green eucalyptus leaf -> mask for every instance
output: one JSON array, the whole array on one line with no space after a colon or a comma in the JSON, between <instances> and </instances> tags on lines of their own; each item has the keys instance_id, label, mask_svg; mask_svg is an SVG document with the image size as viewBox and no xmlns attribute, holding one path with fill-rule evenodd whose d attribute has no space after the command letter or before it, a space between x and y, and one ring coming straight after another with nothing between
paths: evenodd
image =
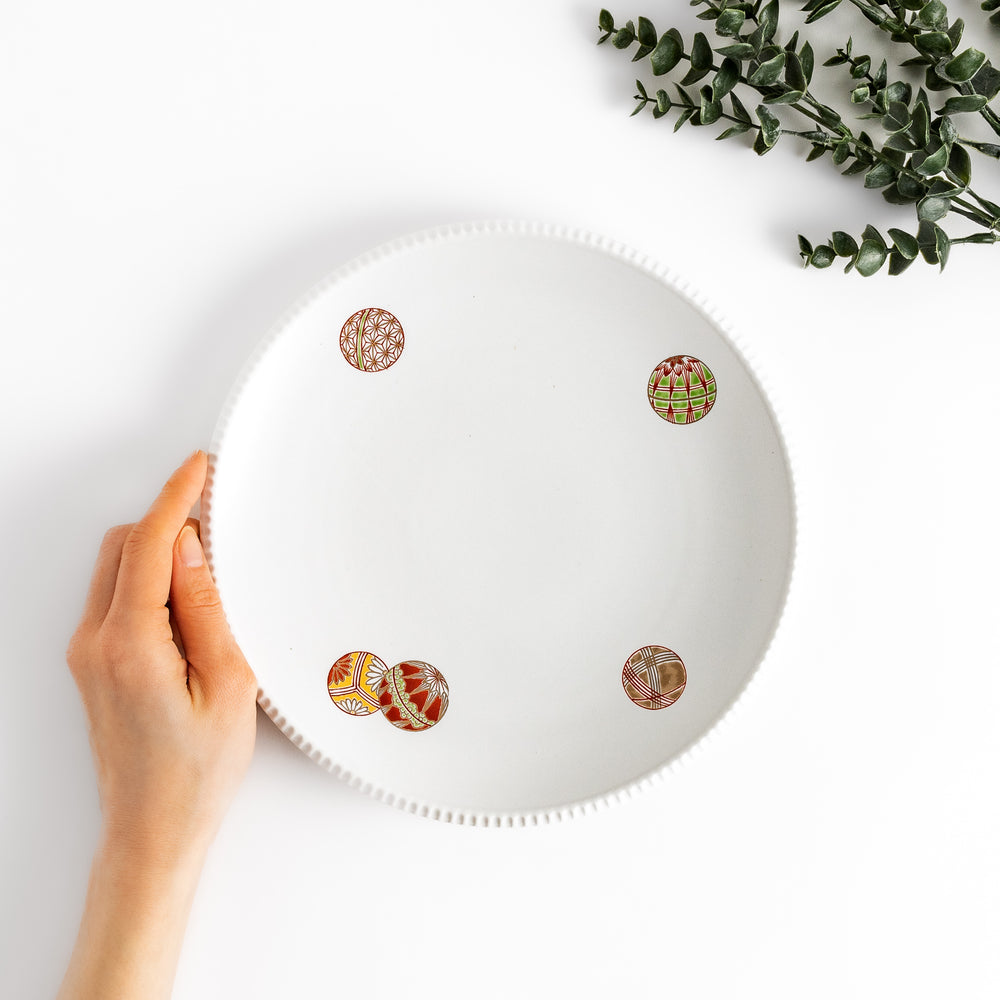
<instances>
[{"instance_id":1,"label":"green eucalyptus leaf","mask_svg":"<svg viewBox=\"0 0 1000 1000\"><path fill-rule=\"evenodd\" d=\"M786 57L785 74L785 83L794 91L804 93L808 86L808 82L798 55L793 51L787 53Z\"/></svg>"},{"instance_id":2,"label":"green eucalyptus leaf","mask_svg":"<svg viewBox=\"0 0 1000 1000\"><path fill-rule=\"evenodd\" d=\"M759 25L764 28L763 37L765 42L769 41L774 35L778 24L779 14L779 4L778 0L772 0L763 7L758 16Z\"/></svg>"},{"instance_id":3,"label":"green eucalyptus leaf","mask_svg":"<svg viewBox=\"0 0 1000 1000\"><path fill-rule=\"evenodd\" d=\"M865 177L864 186L869 189L876 189L884 187L895 181L897 172L896 168L891 163L879 162L868 171Z\"/></svg>"},{"instance_id":4,"label":"green eucalyptus leaf","mask_svg":"<svg viewBox=\"0 0 1000 1000\"><path fill-rule=\"evenodd\" d=\"M711 47L705 34L699 31L694 37L690 57L691 69L707 71L711 69L713 61L713 56Z\"/></svg>"},{"instance_id":5,"label":"green eucalyptus leaf","mask_svg":"<svg viewBox=\"0 0 1000 1000\"><path fill-rule=\"evenodd\" d=\"M648 100L648 95L644 86L640 79L636 79L635 84L640 96L644 99Z\"/></svg>"},{"instance_id":6,"label":"green eucalyptus leaf","mask_svg":"<svg viewBox=\"0 0 1000 1000\"><path fill-rule=\"evenodd\" d=\"M619 49L627 49L635 40L635 35L633 31L627 27L617 31L611 38L612 44Z\"/></svg>"},{"instance_id":7,"label":"green eucalyptus leaf","mask_svg":"<svg viewBox=\"0 0 1000 1000\"><path fill-rule=\"evenodd\" d=\"M730 8L721 12L715 22L715 31L721 36L726 36L730 37L737 36L744 24L746 16L745 12L738 8Z\"/></svg>"},{"instance_id":8,"label":"green eucalyptus leaf","mask_svg":"<svg viewBox=\"0 0 1000 1000\"><path fill-rule=\"evenodd\" d=\"M964 32L964 22L962 18L957 18L950 26L947 30L948 36L952 44L953 51L959 46Z\"/></svg>"},{"instance_id":9,"label":"green eucalyptus leaf","mask_svg":"<svg viewBox=\"0 0 1000 1000\"><path fill-rule=\"evenodd\" d=\"M610 12L606 9L601 9L599 16L599 27L602 31L609 32L613 32L615 29L614 19Z\"/></svg>"},{"instance_id":10,"label":"green eucalyptus leaf","mask_svg":"<svg viewBox=\"0 0 1000 1000\"><path fill-rule=\"evenodd\" d=\"M870 167L863 159L856 159L854 163L853 163L842 172L842 176L851 176L865 172Z\"/></svg>"},{"instance_id":11,"label":"green eucalyptus leaf","mask_svg":"<svg viewBox=\"0 0 1000 1000\"><path fill-rule=\"evenodd\" d=\"M923 27L934 29L945 28L947 24L948 14L945 4L939 0L932 0L921 7L915 19L916 23Z\"/></svg>"},{"instance_id":12,"label":"green eucalyptus leaf","mask_svg":"<svg viewBox=\"0 0 1000 1000\"><path fill-rule=\"evenodd\" d=\"M751 126L745 123L736 123L723 131L720 135L715 138L718 140L723 140L747 132Z\"/></svg>"},{"instance_id":13,"label":"green eucalyptus leaf","mask_svg":"<svg viewBox=\"0 0 1000 1000\"><path fill-rule=\"evenodd\" d=\"M800 251L803 255L811 255L813 251L812 243L802 235L798 234L798 243Z\"/></svg>"},{"instance_id":14,"label":"green eucalyptus leaf","mask_svg":"<svg viewBox=\"0 0 1000 1000\"><path fill-rule=\"evenodd\" d=\"M1000 72L988 61L969 82L975 93L984 96L990 101L1000 93Z\"/></svg>"},{"instance_id":15,"label":"green eucalyptus leaf","mask_svg":"<svg viewBox=\"0 0 1000 1000\"><path fill-rule=\"evenodd\" d=\"M947 99L943 107L938 110L938 114L947 114L966 113L978 111L986 105L987 99L981 95L962 95Z\"/></svg>"},{"instance_id":16,"label":"green eucalyptus leaf","mask_svg":"<svg viewBox=\"0 0 1000 1000\"><path fill-rule=\"evenodd\" d=\"M909 111L906 105L900 101L894 101L889 104L887 113L882 119L881 123L884 130L889 133L896 133L908 128L911 121Z\"/></svg>"},{"instance_id":17,"label":"green eucalyptus leaf","mask_svg":"<svg viewBox=\"0 0 1000 1000\"><path fill-rule=\"evenodd\" d=\"M927 68L925 75L925 85L928 90L936 92L945 91L953 88L954 85L940 76L933 66Z\"/></svg>"},{"instance_id":18,"label":"green eucalyptus leaf","mask_svg":"<svg viewBox=\"0 0 1000 1000\"><path fill-rule=\"evenodd\" d=\"M681 83L688 86L698 82L708 75L710 69L698 69L692 66L682 79Z\"/></svg>"},{"instance_id":19,"label":"green eucalyptus leaf","mask_svg":"<svg viewBox=\"0 0 1000 1000\"><path fill-rule=\"evenodd\" d=\"M939 31L919 33L914 40L915 47L924 55L937 59L950 55L953 50L953 42L946 32Z\"/></svg>"},{"instance_id":20,"label":"green eucalyptus leaf","mask_svg":"<svg viewBox=\"0 0 1000 1000\"><path fill-rule=\"evenodd\" d=\"M850 72L851 77L855 79L861 79L867 75L871 64L871 58L866 55L856 60L852 66Z\"/></svg>"},{"instance_id":21,"label":"green eucalyptus leaf","mask_svg":"<svg viewBox=\"0 0 1000 1000\"><path fill-rule=\"evenodd\" d=\"M917 210L918 220L925 220L933 222L945 217L950 210L951 204L950 199L935 196L927 196L918 203Z\"/></svg>"},{"instance_id":22,"label":"green eucalyptus leaf","mask_svg":"<svg viewBox=\"0 0 1000 1000\"><path fill-rule=\"evenodd\" d=\"M673 131L676 132L695 115L695 108L687 108L681 112L674 124Z\"/></svg>"},{"instance_id":23,"label":"green eucalyptus leaf","mask_svg":"<svg viewBox=\"0 0 1000 1000\"><path fill-rule=\"evenodd\" d=\"M785 90L785 91L772 94L764 98L764 104L794 104L801 100L804 95L804 91Z\"/></svg>"},{"instance_id":24,"label":"green eucalyptus leaf","mask_svg":"<svg viewBox=\"0 0 1000 1000\"><path fill-rule=\"evenodd\" d=\"M920 254L928 264L937 264L939 261L934 223L927 221L920 221L917 236Z\"/></svg>"},{"instance_id":25,"label":"green eucalyptus leaf","mask_svg":"<svg viewBox=\"0 0 1000 1000\"><path fill-rule=\"evenodd\" d=\"M765 105L759 105L756 109L756 115L761 126L759 137L768 148L772 147L776 142L780 133L780 121Z\"/></svg>"},{"instance_id":26,"label":"green eucalyptus leaf","mask_svg":"<svg viewBox=\"0 0 1000 1000\"><path fill-rule=\"evenodd\" d=\"M851 91L850 98L851 102L857 104L863 103L868 100L870 93L869 88L867 84L863 84Z\"/></svg>"},{"instance_id":27,"label":"green eucalyptus leaf","mask_svg":"<svg viewBox=\"0 0 1000 1000\"><path fill-rule=\"evenodd\" d=\"M917 239L905 231L895 228L889 228L888 233L894 244L894 248L906 258L912 260L919 254L919 245Z\"/></svg>"},{"instance_id":28,"label":"green eucalyptus leaf","mask_svg":"<svg viewBox=\"0 0 1000 1000\"><path fill-rule=\"evenodd\" d=\"M887 255L887 250L884 244L871 239L864 239L860 246L855 263L858 271L861 275L867 277L876 273L886 261Z\"/></svg>"},{"instance_id":29,"label":"green eucalyptus leaf","mask_svg":"<svg viewBox=\"0 0 1000 1000\"><path fill-rule=\"evenodd\" d=\"M850 145L848 141L844 140L837 143L834 147L832 159L835 165L841 165L850 157L851 153Z\"/></svg>"},{"instance_id":30,"label":"green eucalyptus leaf","mask_svg":"<svg viewBox=\"0 0 1000 1000\"><path fill-rule=\"evenodd\" d=\"M814 52L808 40L802 47L799 53L799 60L806 83L806 85L803 89L808 89L808 85L811 81L814 72L815 58Z\"/></svg>"},{"instance_id":31,"label":"green eucalyptus leaf","mask_svg":"<svg viewBox=\"0 0 1000 1000\"><path fill-rule=\"evenodd\" d=\"M932 176L937 174L943 170L947 164L948 160L948 147L942 144L937 150L927 155L915 168L916 172L923 176Z\"/></svg>"},{"instance_id":32,"label":"green eucalyptus leaf","mask_svg":"<svg viewBox=\"0 0 1000 1000\"><path fill-rule=\"evenodd\" d=\"M674 29L663 35L650 55L650 64L654 75L664 75L674 68L681 60L684 50L683 42Z\"/></svg>"},{"instance_id":33,"label":"green eucalyptus leaf","mask_svg":"<svg viewBox=\"0 0 1000 1000\"><path fill-rule=\"evenodd\" d=\"M937 132L940 139L945 144L950 145L955 142L959 135L958 130L951 118L947 116L943 116L937 123Z\"/></svg>"},{"instance_id":34,"label":"green eucalyptus leaf","mask_svg":"<svg viewBox=\"0 0 1000 1000\"><path fill-rule=\"evenodd\" d=\"M888 274L891 276L897 276L901 274L912 265L914 259L909 259L894 248L889 257L889 263Z\"/></svg>"},{"instance_id":35,"label":"green eucalyptus leaf","mask_svg":"<svg viewBox=\"0 0 1000 1000\"><path fill-rule=\"evenodd\" d=\"M897 205L906 205L911 204L918 199L915 197L905 195L900 191L898 181L896 183L882 190L881 194L887 203Z\"/></svg>"},{"instance_id":36,"label":"green eucalyptus leaf","mask_svg":"<svg viewBox=\"0 0 1000 1000\"><path fill-rule=\"evenodd\" d=\"M822 244L815 248L811 256L809 263L814 267L821 269L829 267L834 261L836 256L832 247Z\"/></svg>"},{"instance_id":37,"label":"green eucalyptus leaf","mask_svg":"<svg viewBox=\"0 0 1000 1000\"><path fill-rule=\"evenodd\" d=\"M825 2L821 3L814 8L807 17L805 23L811 23L825 16L836 8L840 4L841 0L825 0Z\"/></svg>"},{"instance_id":38,"label":"green eucalyptus leaf","mask_svg":"<svg viewBox=\"0 0 1000 1000\"><path fill-rule=\"evenodd\" d=\"M806 158L806 162L810 162L823 156L827 151L827 147L820 145L814 144Z\"/></svg>"},{"instance_id":39,"label":"green eucalyptus leaf","mask_svg":"<svg viewBox=\"0 0 1000 1000\"><path fill-rule=\"evenodd\" d=\"M884 145L884 149L890 149L904 151L912 151L916 149L916 145L906 133L898 133L889 136Z\"/></svg>"},{"instance_id":40,"label":"green eucalyptus leaf","mask_svg":"<svg viewBox=\"0 0 1000 1000\"><path fill-rule=\"evenodd\" d=\"M640 16L637 20L637 36L641 45L645 46L649 46L650 50L656 46L657 42L657 35L656 30L653 24L648 18Z\"/></svg>"},{"instance_id":41,"label":"green eucalyptus leaf","mask_svg":"<svg viewBox=\"0 0 1000 1000\"><path fill-rule=\"evenodd\" d=\"M752 56L755 50L750 44L743 42L740 42L717 48L714 51L721 55L740 60L746 59Z\"/></svg>"},{"instance_id":42,"label":"green eucalyptus leaf","mask_svg":"<svg viewBox=\"0 0 1000 1000\"><path fill-rule=\"evenodd\" d=\"M735 92L731 92L729 96L731 102L734 115L741 121L748 123L752 122L751 115Z\"/></svg>"},{"instance_id":43,"label":"green eucalyptus leaf","mask_svg":"<svg viewBox=\"0 0 1000 1000\"><path fill-rule=\"evenodd\" d=\"M863 232L862 237L863 240L870 240L879 244L883 249L887 249L887 244L879 231L873 226L868 224Z\"/></svg>"},{"instance_id":44,"label":"green eucalyptus leaf","mask_svg":"<svg viewBox=\"0 0 1000 1000\"><path fill-rule=\"evenodd\" d=\"M942 271L947 263L950 253L950 249L951 243L950 239L943 230L935 224L934 226L935 240L935 246Z\"/></svg>"},{"instance_id":45,"label":"green eucalyptus leaf","mask_svg":"<svg viewBox=\"0 0 1000 1000\"><path fill-rule=\"evenodd\" d=\"M661 114L665 114L670 110L672 103L668 94L665 90L659 88L656 92L657 109Z\"/></svg>"},{"instance_id":46,"label":"green eucalyptus leaf","mask_svg":"<svg viewBox=\"0 0 1000 1000\"><path fill-rule=\"evenodd\" d=\"M765 141L763 132L762 130L757 132L753 146L754 152L761 156L767 153L773 146L773 144L770 145Z\"/></svg>"},{"instance_id":47,"label":"green eucalyptus leaf","mask_svg":"<svg viewBox=\"0 0 1000 1000\"><path fill-rule=\"evenodd\" d=\"M749 77L749 83L756 87L773 85L780 77L786 61L786 53L782 51L774 57L762 63Z\"/></svg>"},{"instance_id":48,"label":"green eucalyptus leaf","mask_svg":"<svg viewBox=\"0 0 1000 1000\"><path fill-rule=\"evenodd\" d=\"M699 118L701 125L710 125L715 123L722 115L722 106L720 102L713 99L713 93L711 87L706 86L701 88L700 95L701 100Z\"/></svg>"},{"instance_id":49,"label":"green eucalyptus leaf","mask_svg":"<svg viewBox=\"0 0 1000 1000\"><path fill-rule=\"evenodd\" d=\"M738 81L740 76L739 66L733 59L726 57L714 78L712 85L713 101L719 101L727 94L731 92Z\"/></svg>"},{"instance_id":50,"label":"green eucalyptus leaf","mask_svg":"<svg viewBox=\"0 0 1000 1000\"><path fill-rule=\"evenodd\" d=\"M910 84L902 81L894 81L886 86L884 93L888 105L894 102L899 102L906 106L908 106L912 96L912 89Z\"/></svg>"},{"instance_id":51,"label":"green eucalyptus leaf","mask_svg":"<svg viewBox=\"0 0 1000 1000\"><path fill-rule=\"evenodd\" d=\"M971 157L965 146L957 143L952 146L948 164L949 171L959 179L964 186L971 184L972 174L972 166Z\"/></svg>"},{"instance_id":52,"label":"green eucalyptus leaf","mask_svg":"<svg viewBox=\"0 0 1000 1000\"><path fill-rule=\"evenodd\" d=\"M930 116L927 105L924 101L918 100L913 109L911 120L910 133L920 149L926 147L930 140Z\"/></svg>"},{"instance_id":53,"label":"green eucalyptus leaf","mask_svg":"<svg viewBox=\"0 0 1000 1000\"><path fill-rule=\"evenodd\" d=\"M986 54L977 49L970 47L938 69L939 75L952 82L962 83L971 80L985 64L987 60Z\"/></svg>"},{"instance_id":54,"label":"green eucalyptus leaf","mask_svg":"<svg viewBox=\"0 0 1000 1000\"><path fill-rule=\"evenodd\" d=\"M858 252L859 246L857 242L852 236L845 232L841 231L835 231L832 235L831 242L834 250L837 255L843 257L852 257Z\"/></svg>"},{"instance_id":55,"label":"green eucalyptus leaf","mask_svg":"<svg viewBox=\"0 0 1000 1000\"><path fill-rule=\"evenodd\" d=\"M909 199L914 201L923 196L926 190L926 185L909 175L904 173L899 176L897 180L897 186L901 194Z\"/></svg>"}]
</instances>

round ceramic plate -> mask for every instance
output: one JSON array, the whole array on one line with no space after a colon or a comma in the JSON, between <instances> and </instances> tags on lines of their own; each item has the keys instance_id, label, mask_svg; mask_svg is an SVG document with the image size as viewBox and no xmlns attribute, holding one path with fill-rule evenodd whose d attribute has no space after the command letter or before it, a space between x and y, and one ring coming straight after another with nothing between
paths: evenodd
<instances>
[{"instance_id":1,"label":"round ceramic plate","mask_svg":"<svg viewBox=\"0 0 1000 1000\"><path fill-rule=\"evenodd\" d=\"M771 640L787 593L794 545L793 493L788 462L776 420L757 380L705 305L668 273L612 242L580 233L522 224L487 224L430 231L383 246L337 271L303 299L262 343L233 389L216 431L205 516L208 552L232 628L259 680L261 704L287 735L314 759L395 805L451 821L496 822L547 816L609 799L660 771L709 731L744 689Z\"/></svg>"}]
</instances>

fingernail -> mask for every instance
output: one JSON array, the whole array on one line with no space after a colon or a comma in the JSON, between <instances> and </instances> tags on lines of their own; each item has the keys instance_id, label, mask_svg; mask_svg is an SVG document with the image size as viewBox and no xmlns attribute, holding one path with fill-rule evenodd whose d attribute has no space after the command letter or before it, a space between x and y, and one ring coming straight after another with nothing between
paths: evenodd
<instances>
[{"instance_id":1,"label":"fingernail","mask_svg":"<svg viewBox=\"0 0 1000 1000\"><path fill-rule=\"evenodd\" d=\"M187 568L195 568L201 566L204 562L204 553L197 535L191 525L186 525L181 531L178 543L179 554L182 562Z\"/></svg>"}]
</instances>

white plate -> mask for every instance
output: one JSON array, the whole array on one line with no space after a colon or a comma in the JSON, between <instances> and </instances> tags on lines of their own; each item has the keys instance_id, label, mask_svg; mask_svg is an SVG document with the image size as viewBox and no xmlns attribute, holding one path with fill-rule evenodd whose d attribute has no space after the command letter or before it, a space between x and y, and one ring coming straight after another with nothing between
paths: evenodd
<instances>
[{"instance_id":1,"label":"white plate","mask_svg":"<svg viewBox=\"0 0 1000 1000\"><path fill-rule=\"evenodd\" d=\"M709 311L664 271L614 243L584 234L522 223L444 228L393 242L338 270L300 302L264 341L236 383L217 426L205 520L208 552L233 630L259 680L261 704L287 735L314 759L381 798L424 815L475 823L539 818L610 798L663 769L708 731L740 695L771 641L788 589L794 542L794 501L789 466L775 417L755 377ZM326 685L333 662L353 651L370 651L390 666L411 658L437 667L449 683L450 705L437 725L415 733L396 728L379 712L355 718L333 704ZM673 355L699 358L715 377L715 405L687 426L663 419L651 406L646 386L656 366ZM648 645L673 649L686 666L686 687L672 705L642 708L626 694L622 669L632 653ZM352 315L371 333L377 314L388 331L394 316L404 331L399 359L384 371L360 370L354 341L341 350L342 329ZM360 364L379 363L378 349Z\"/></svg>"}]
</instances>

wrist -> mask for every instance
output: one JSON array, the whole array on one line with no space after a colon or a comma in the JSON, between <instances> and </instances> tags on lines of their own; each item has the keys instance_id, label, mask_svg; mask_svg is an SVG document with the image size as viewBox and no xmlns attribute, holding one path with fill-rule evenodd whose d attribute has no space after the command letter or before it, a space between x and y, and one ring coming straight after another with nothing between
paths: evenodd
<instances>
[{"instance_id":1,"label":"wrist","mask_svg":"<svg viewBox=\"0 0 1000 1000\"><path fill-rule=\"evenodd\" d=\"M212 838L207 832L195 834L177 831L162 823L155 826L109 818L102 831L97 856L100 863L116 880L138 892L148 888L151 893L162 893L167 885L194 886L197 882Z\"/></svg>"}]
</instances>

